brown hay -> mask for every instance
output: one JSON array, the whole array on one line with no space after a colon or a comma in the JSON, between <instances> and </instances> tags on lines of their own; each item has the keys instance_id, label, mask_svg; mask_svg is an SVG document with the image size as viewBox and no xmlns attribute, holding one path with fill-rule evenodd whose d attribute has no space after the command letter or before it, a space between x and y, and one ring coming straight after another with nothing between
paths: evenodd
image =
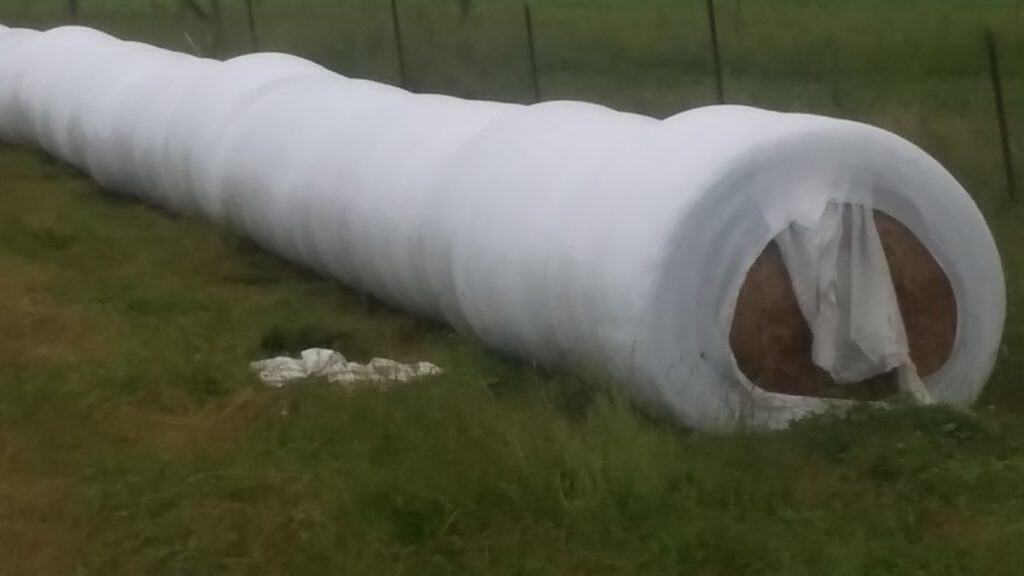
<instances>
[{"instance_id":1,"label":"brown hay","mask_svg":"<svg viewBox=\"0 0 1024 576\"><path fill-rule=\"evenodd\" d=\"M895 376L891 372L854 385L839 385L811 361L812 334L801 313L778 247L772 241L752 266L740 291L730 336L730 342L740 368L754 384L767 391L806 396L835 398L879 399L896 393ZM907 332L911 356L923 377L938 371L950 355L956 334L957 312L952 287L944 272L921 242L904 226L893 218L876 211L875 218L890 269Z\"/></svg>"}]
</instances>

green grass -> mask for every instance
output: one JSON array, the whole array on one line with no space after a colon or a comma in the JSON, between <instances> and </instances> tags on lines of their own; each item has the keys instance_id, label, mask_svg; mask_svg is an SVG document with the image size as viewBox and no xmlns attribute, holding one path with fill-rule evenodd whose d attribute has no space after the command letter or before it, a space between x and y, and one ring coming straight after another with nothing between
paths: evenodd
<instances>
[{"instance_id":1,"label":"green grass","mask_svg":"<svg viewBox=\"0 0 1024 576\"><path fill-rule=\"evenodd\" d=\"M1010 1L745 0L738 19L732 2L719 2L728 94L732 101L862 119L907 135L947 165L979 200L996 234L1008 273L1009 319L1000 366L972 416L939 409L865 412L819 418L777 434L716 436L687 431L649 417L598 383L501 359L446 328L416 320L279 261L234 236L102 192L68 169L22 149L0 151L0 574L448 574L1019 574L1024 572L1024 387L1024 357L1014 352L1024 343L1024 213L1005 198L994 115L978 28L995 24L1003 52L1016 159L1024 168L1024 74L1015 5ZM659 116L712 100L702 2L538 0L534 3L545 95L588 99ZM530 97L518 1L479 0L464 19L455 2L402 1L412 79L418 89L521 101ZM394 63L386 2L256 0L261 40L267 47L302 53L349 74L394 80ZM385 393L345 393L317 381L279 391L262 387L247 370L248 361L309 345L332 345L359 362L376 355L436 362L448 371L443 377ZM83 0L83 19L128 35L182 48L182 29L203 44L212 32L167 1ZM0 0L0 21L57 22L64 2ZM243 51L248 40L237 2L228 3L224 52Z\"/></svg>"}]
</instances>

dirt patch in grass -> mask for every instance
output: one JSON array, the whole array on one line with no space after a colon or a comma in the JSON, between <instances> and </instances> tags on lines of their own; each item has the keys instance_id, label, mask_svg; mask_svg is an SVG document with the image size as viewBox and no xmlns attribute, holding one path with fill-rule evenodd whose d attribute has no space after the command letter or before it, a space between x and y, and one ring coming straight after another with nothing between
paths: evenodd
<instances>
[{"instance_id":1,"label":"dirt patch in grass","mask_svg":"<svg viewBox=\"0 0 1024 576\"><path fill-rule=\"evenodd\" d=\"M130 404L115 406L104 419L105 429L115 436L148 446L160 452L178 457L186 457L225 447L243 435L249 423L267 412L268 398L251 389L242 389L224 400L196 409L170 413L147 407Z\"/></svg>"},{"instance_id":2,"label":"dirt patch in grass","mask_svg":"<svg viewBox=\"0 0 1024 576\"><path fill-rule=\"evenodd\" d=\"M956 549L967 551L983 549L989 536L988 531L990 523L972 511L964 510L948 505L937 505L922 512L922 521L925 527L926 534L936 538L945 544Z\"/></svg>"},{"instance_id":3,"label":"dirt patch in grass","mask_svg":"<svg viewBox=\"0 0 1024 576\"><path fill-rule=\"evenodd\" d=\"M74 350L82 339L84 328L76 314L54 303L42 289L42 280L37 274L25 274L5 266L4 274L0 276L0 358L7 360L30 361L48 360L65 356Z\"/></svg>"},{"instance_id":4,"label":"dirt patch in grass","mask_svg":"<svg viewBox=\"0 0 1024 576\"><path fill-rule=\"evenodd\" d=\"M64 525L68 488L66 483L47 478L41 478L28 474L20 463L19 454L12 442L0 433L0 574L70 574L74 572L74 544L69 538L70 533Z\"/></svg>"}]
</instances>

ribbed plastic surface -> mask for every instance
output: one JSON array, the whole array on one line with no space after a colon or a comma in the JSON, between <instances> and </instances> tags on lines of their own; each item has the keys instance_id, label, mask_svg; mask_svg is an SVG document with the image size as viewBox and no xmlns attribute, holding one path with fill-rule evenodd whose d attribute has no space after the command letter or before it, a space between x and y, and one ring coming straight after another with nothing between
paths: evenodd
<instances>
[{"instance_id":1,"label":"ribbed plastic surface","mask_svg":"<svg viewBox=\"0 0 1024 576\"><path fill-rule=\"evenodd\" d=\"M825 400L768 393L752 386L738 369L728 344L732 313L746 271L769 242L802 213L831 201L867 205L900 220L925 244L948 275L957 298L959 327L951 359L925 382L935 400L964 405L975 399L993 367L1003 324L1005 299L1001 266L991 234L971 198L943 168L915 146L885 131L846 121L728 106L697 109L662 121L578 102L550 102L529 107L408 93L394 87L343 77L302 59L278 54L256 54L219 62L122 41L87 28L69 27L43 32L0 28L0 139L37 146L87 172L104 186L174 210L202 215L228 225L270 250L414 312L439 318L497 348L531 359L582 367L622 382L637 396L690 425L707 429L770 428L831 405Z\"/></svg>"}]
</instances>

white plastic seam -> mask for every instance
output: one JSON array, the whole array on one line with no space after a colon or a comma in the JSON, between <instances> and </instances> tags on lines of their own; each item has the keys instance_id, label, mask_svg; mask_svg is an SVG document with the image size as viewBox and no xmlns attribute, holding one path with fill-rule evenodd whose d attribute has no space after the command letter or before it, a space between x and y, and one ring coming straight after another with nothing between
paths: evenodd
<instances>
[{"instance_id":1,"label":"white plastic seam","mask_svg":"<svg viewBox=\"0 0 1024 576\"><path fill-rule=\"evenodd\" d=\"M623 383L632 393L691 426L712 430L775 428L843 402L770 393L752 385L738 368L728 341L733 312L746 272L764 248L811 206L846 203L879 210L901 222L925 245L949 277L958 304L958 333L949 361L922 383L936 401L966 406L977 396L993 367L1003 325L1005 294L998 253L981 213L953 177L919 148L890 133L850 121L729 106L703 107L661 121L579 102L548 102L531 107L410 93L390 86L342 77L305 60L280 54L254 54L220 63L121 40L84 27L62 27L45 32L0 28L0 140L37 146L87 172L107 187L171 209L220 221L272 251L414 312L443 320L492 346L529 359L579 366Z\"/></svg>"}]
</instances>

